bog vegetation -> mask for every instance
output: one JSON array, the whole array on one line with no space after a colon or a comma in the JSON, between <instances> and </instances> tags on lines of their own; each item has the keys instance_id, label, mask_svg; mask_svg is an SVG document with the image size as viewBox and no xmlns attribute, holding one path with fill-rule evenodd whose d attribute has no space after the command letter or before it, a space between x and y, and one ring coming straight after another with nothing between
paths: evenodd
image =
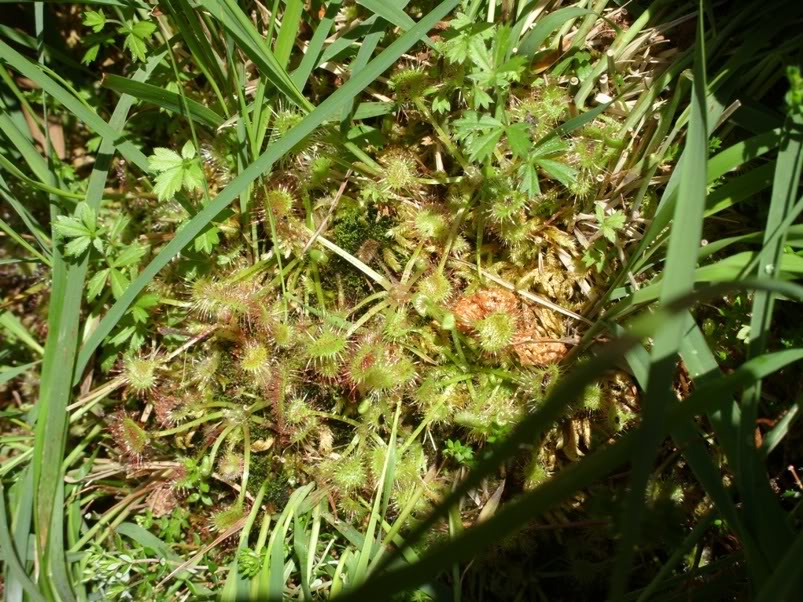
<instances>
[{"instance_id":1,"label":"bog vegetation","mask_svg":"<svg viewBox=\"0 0 803 602\"><path fill-rule=\"evenodd\" d=\"M649 2L514 0L106 0L15 4L0 28L0 333L5 341L0 356L0 536L3 594L8 601L323 599L384 600L786 600L801 586L801 430L798 418L803 340L800 176L803 140L802 7L784 2Z\"/></svg>"}]
</instances>

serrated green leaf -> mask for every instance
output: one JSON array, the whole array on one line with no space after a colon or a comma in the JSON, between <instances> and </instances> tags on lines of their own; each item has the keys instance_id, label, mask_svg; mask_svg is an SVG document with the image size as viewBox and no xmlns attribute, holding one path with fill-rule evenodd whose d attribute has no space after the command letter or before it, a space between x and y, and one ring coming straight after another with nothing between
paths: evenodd
<instances>
[{"instance_id":1,"label":"serrated green leaf","mask_svg":"<svg viewBox=\"0 0 803 602\"><path fill-rule=\"evenodd\" d=\"M606 225L616 230L623 228L626 222L626 218L625 214L621 211L617 210L610 214L606 219Z\"/></svg>"},{"instance_id":2,"label":"serrated green leaf","mask_svg":"<svg viewBox=\"0 0 803 602\"><path fill-rule=\"evenodd\" d=\"M183 164L183 160L181 156L173 150L161 147L154 148L154 154L148 157L148 164L151 169L158 172L166 171L174 168L179 167Z\"/></svg>"},{"instance_id":3,"label":"serrated green leaf","mask_svg":"<svg viewBox=\"0 0 803 602\"><path fill-rule=\"evenodd\" d=\"M126 267L136 264L145 254L149 248L145 245L133 243L129 245L110 263L111 267L119 268Z\"/></svg>"},{"instance_id":4,"label":"serrated green leaf","mask_svg":"<svg viewBox=\"0 0 803 602\"><path fill-rule=\"evenodd\" d=\"M76 207L75 214L81 221L90 233L94 233L96 230L96 224L97 224L95 211L85 202L80 202Z\"/></svg>"},{"instance_id":5,"label":"serrated green leaf","mask_svg":"<svg viewBox=\"0 0 803 602\"><path fill-rule=\"evenodd\" d=\"M474 111L466 111L463 117L452 122L458 140L464 139L473 133L489 129L502 128L504 124L500 121L489 115L485 114L480 114Z\"/></svg>"},{"instance_id":6,"label":"serrated green leaf","mask_svg":"<svg viewBox=\"0 0 803 602\"><path fill-rule=\"evenodd\" d=\"M568 150L568 145L562 140L556 137L552 137L542 141L534 146L531 156L533 158L546 158L564 151Z\"/></svg>"},{"instance_id":7,"label":"serrated green leaf","mask_svg":"<svg viewBox=\"0 0 803 602\"><path fill-rule=\"evenodd\" d=\"M94 44L87 49L82 58L81 61L82 64L86 65L92 62L97 58L100 48L100 44Z\"/></svg>"},{"instance_id":8,"label":"serrated green leaf","mask_svg":"<svg viewBox=\"0 0 803 602\"><path fill-rule=\"evenodd\" d=\"M110 339L110 344L113 346L119 346L126 342L130 338L135 334L136 330L136 326L127 326L119 331L117 334Z\"/></svg>"},{"instance_id":9,"label":"serrated green leaf","mask_svg":"<svg viewBox=\"0 0 803 602\"><path fill-rule=\"evenodd\" d=\"M121 215L115 220L113 224L109 229L108 236L110 240L116 240L120 238L125 230L128 226L130 222L130 218L126 216Z\"/></svg>"},{"instance_id":10,"label":"serrated green leaf","mask_svg":"<svg viewBox=\"0 0 803 602\"><path fill-rule=\"evenodd\" d=\"M519 123L511 126L507 127L506 132L508 140L511 150L515 156L524 159L528 158L531 145L529 134L529 128L527 124L523 123Z\"/></svg>"},{"instance_id":11,"label":"serrated green leaf","mask_svg":"<svg viewBox=\"0 0 803 602\"><path fill-rule=\"evenodd\" d=\"M89 236L81 236L71 240L65 247L65 253L69 256L79 256L88 248L92 240Z\"/></svg>"},{"instance_id":12,"label":"serrated green leaf","mask_svg":"<svg viewBox=\"0 0 803 602\"><path fill-rule=\"evenodd\" d=\"M184 177L184 171L180 166L163 172L158 175L155 180L154 191L159 199L163 201L172 199L181 188Z\"/></svg>"},{"instance_id":13,"label":"serrated green leaf","mask_svg":"<svg viewBox=\"0 0 803 602\"><path fill-rule=\"evenodd\" d=\"M537 159L538 166L551 177L557 180L566 187L570 186L576 181L577 173L576 169L564 163L550 159Z\"/></svg>"},{"instance_id":14,"label":"serrated green leaf","mask_svg":"<svg viewBox=\"0 0 803 602\"><path fill-rule=\"evenodd\" d=\"M473 161L481 162L491 155L498 144L504 131L499 129L482 135L476 138L468 147L470 154L469 159Z\"/></svg>"},{"instance_id":15,"label":"serrated green leaf","mask_svg":"<svg viewBox=\"0 0 803 602\"><path fill-rule=\"evenodd\" d=\"M102 10L96 11L89 10L84 13L84 17L82 22L84 26L91 27L95 33L99 33L102 30L106 23L106 17Z\"/></svg>"},{"instance_id":16,"label":"serrated green leaf","mask_svg":"<svg viewBox=\"0 0 803 602\"><path fill-rule=\"evenodd\" d=\"M63 237L69 238L82 237L87 237L91 235L91 233L81 221L75 217L57 216L53 228L56 232Z\"/></svg>"},{"instance_id":17,"label":"serrated green leaf","mask_svg":"<svg viewBox=\"0 0 803 602\"><path fill-rule=\"evenodd\" d=\"M519 167L518 174L520 181L520 190L528 195L532 198L540 194L540 186L537 171L535 167L532 163L528 162L529 163L524 163Z\"/></svg>"},{"instance_id":18,"label":"serrated green leaf","mask_svg":"<svg viewBox=\"0 0 803 602\"><path fill-rule=\"evenodd\" d=\"M124 43L124 48L130 51L132 58L144 63L147 58L147 47L143 39L130 32L125 38Z\"/></svg>"},{"instance_id":19,"label":"serrated green leaf","mask_svg":"<svg viewBox=\"0 0 803 602\"><path fill-rule=\"evenodd\" d=\"M468 44L468 55L476 66L486 73L490 73L494 71L494 67L491 55L485 44L484 40L478 37L472 37Z\"/></svg>"},{"instance_id":20,"label":"serrated green leaf","mask_svg":"<svg viewBox=\"0 0 803 602\"><path fill-rule=\"evenodd\" d=\"M196 251L208 254L219 244L219 229L215 227L211 227L194 239L194 247Z\"/></svg>"},{"instance_id":21,"label":"serrated green leaf","mask_svg":"<svg viewBox=\"0 0 803 602\"><path fill-rule=\"evenodd\" d=\"M439 97L435 97L432 102L432 111L436 113L445 113L451 110L451 106L450 102L447 98Z\"/></svg>"},{"instance_id":22,"label":"serrated green leaf","mask_svg":"<svg viewBox=\"0 0 803 602\"><path fill-rule=\"evenodd\" d=\"M182 148L181 153L181 157L186 160L192 160L196 155L196 150L194 145L192 141L188 140Z\"/></svg>"},{"instance_id":23,"label":"serrated green leaf","mask_svg":"<svg viewBox=\"0 0 803 602\"><path fill-rule=\"evenodd\" d=\"M102 291L108 277L109 272L109 268L104 268L95 274L87 283L87 299L91 301L97 297Z\"/></svg>"},{"instance_id":24,"label":"serrated green leaf","mask_svg":"<svg viewBox=\"0 0 803 602\"><path fill-rule=\"evenodd\" d=\"M130 283L130 281L124 272L115 268L111 268L109 273L112 292L115 299L118 299L125 291Z\"/></svg>"},{"instance_id":25,"label":"serrated green leaf","mask_svg":"<svg viewBox=\"0 0 803 602\"><path fill-rule=\"evenodd\" d=\"M183 171L183 185L184 189L190 191L202 188L204 175L201 166L197 161L194 161L184 166Z\"/></svg>"},{"instance_id":26,"label":"serrated green leaf","mask_svg":"<svg viewBox=\"0 0 803 602\"><path fill-rule=\"evenodd\" d=\"M144 39L151 36L155 32L157 28L156 24L152 22L148 21L137 21L130 29L131 33L139 38Z\"/></svg>"}]
</instances>

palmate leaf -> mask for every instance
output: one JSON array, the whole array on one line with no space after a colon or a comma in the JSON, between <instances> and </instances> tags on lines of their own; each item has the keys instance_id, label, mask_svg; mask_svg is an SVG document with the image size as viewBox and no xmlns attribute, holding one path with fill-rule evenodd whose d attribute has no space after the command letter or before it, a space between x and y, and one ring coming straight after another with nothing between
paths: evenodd
<instances>
[{"instance_id":1,"label":"palmate leaf","mask_svg":"<svg viewBox=\"0 0 803 602\"><path fill-rule=\"evenodd\" d=\"M504 129L496 129L485 133L475 139L468 145L469 157L471 161L481 162L491 155L501 139Z\"/></svg>"},{"instance_id":2,"label":"palmate leaf","mask_svg":"<svg viewBox=\"0 0 803 602\"><path fill-rule=\"evenodd\" d=\"M90 11L85 12L83 16L83 25L91 28L95 33L99 33L102 30L106 23L106 17L102 10L96 11Z\"/></svg>"},{"instance_id":3,"label":"palmate leaf","mask_svg":"<svg viewBox=\"0 0 803 602\"><path fill-rule=\"evenodd\" d=\"M183 188L188 191L200 189L203 183L203 170L196 157L196 151L192 142L188 141L182 149L181 155L169 149L160 147L154 149L154 154L149 157L148 162L149 166L153 171L160 172L155 179L154 191L160 200L168 200L174 197L177 192Z\"/></svg>"},{"instance_id":4,"label":"palmate leaf","mask_svg":"<svg viewBox=\"0 0 803 602\"><path fill-rule=\"evenodd\" d=\"M142 62L146 61L147 55L147 47L145 40L154 34L157 27L154 23L147 21L138 21L134 23L128 22L118 29L118 32L127 34L124 40L124 48L130 51L133 58Z\"/></svg>"},{"instance_id":5,"label":"palmate leaf","mask_svg":"<svg viewBox=\"0 0 803 602\"><path fill-rule=\"evenodd\" d=\"M529 162L526 162L521 164L518 170L519 183L519 190L533 198L541 193L537 170L534 164Z\"/></svg>"},{"instance_id":6,"label":"palmate leaf","mask_svg":"<svg viewBox=\"0 0 803 602\"><path fill-rule=\"evenodd\" d=\"M558 181L565 186L569 187L576 182L577 170L570 166L562 162L550 159L537 159L535 162L541 169L551 177Z\"/></svg>"},{"instance_id":7,"label":"palmate leaf","mask_svg":"<svg viewBox=\"0 0 803 602\"><path fill-rule=\"evenodd\" d=\"M170 169L159 174L155 180L154 191L160 200L167 200L172 199L181 188L184 180L184 170L180 167Z\"/></svg>"},{"instance_id":8,"label":"palmate leaf","mask_svg":"<svg viewBox=\"0 0 803 602\"><path fill-rule=\"evenodd\" d=\"M507 127L506 132L509 145L512 152L515 156L522 159L526 159L530 152L531 146L531 142L528 131L529 127L526 123L518 123Z\"/></svg>"},{"instance_id":9,"label":"palmate leaf","mask_svg":"<svg viewBox=\"0 0 803 602\"><path fill-rule=\"evenodd\" d=\"M150 168L158 172L165 171L181 166L184 163L182 157L176 152L166 148L158 147L154 149L154 154L148 158L148 163Z\"/></svg>"}]
</instances>

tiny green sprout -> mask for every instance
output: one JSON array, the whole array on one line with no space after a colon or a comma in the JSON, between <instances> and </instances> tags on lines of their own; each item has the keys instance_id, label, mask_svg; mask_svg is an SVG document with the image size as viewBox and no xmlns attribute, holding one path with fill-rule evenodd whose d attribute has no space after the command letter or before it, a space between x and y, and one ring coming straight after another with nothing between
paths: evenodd
<instances>
[{"instance_id":1,"label":"tiny green sprout","mask_svg":"<svg viewBox=\"0 0 803 602\"><path fill-rule=\"evenodd\" d=\"M138 422L124 411L121 410L116 413L111 422L110 429L115 441L120 448L124 456L135 461L139 461L144 453L149 441L149 437L146 431L140 426Z\"/></svg>"},{"instance_id":2,"label":"tiny green sprout","mask_svg":"<svg viewBox=\"0 0 803 602\"><path fill-rule=\"evenodd\" d=\"M463 444L461 441L457 440L447 439L445 448L443 450L443 454L445 457L454 459L458 464L470 467L474 462L474 451L471 446Z\"/></svg>"},{"instance_id":3,"label":"tiny green sprout","mask_svg":"<svg viewBox=\"0 0 803 602\"><path fill-rule=\"evenodd\" d=\"M314 363L320 363L331 362L338 359L345 349L347 344L346 339L343 335L326 326L317 336L310 339L305 345L304 352L307 358Z\"/></svg>"},{"instance_id":4,"label":"tiny green sprout","mask_svg":"<svg viewBox=\"0 0 803 602\"><path fill-rule=\"evenodd\" d=\"M96 212L84 201L78 203L72 216L58 215L53 226L54 231L62 237L70 240L65 246L65 254L74 257L80 256L92 245L98 252L103 253L105 248L101 235L104 234L104 229L98 225Z\"/></svg>"},{"instance_id":5,"label":"tiny green sprout","mask_svg":"<svg viewBox=\"0 0 803 602\"><path fill-rule=\"evenodd\" d=\"M156 371L160 361L153 356L147 357L142 356L130 355L125 358L123 362L123 376L129 388L136 394L141 396L149 392L155 387L157 380Z\"/></svg>"},{"instance_id":6,"label":"tiny green sprout","mask_svg":"<svg viewBox=\"0 0 803 602\"><path fill-rule=\"evenodd\" d=\"M326 469L332 484L343 495L348 495L364 487L367 482L367 473L366 468L362 459L359 455L353 454L351 456L337 460L331 460L327 462Z\"/></svg>"},{"instance_id":7,"label":"tiny green sprout","mask_svg":"<svg viewBox=\"0 0 803 602\"><path fill-rule=\"evenodd\" d=\"M587 386L584 391L581 402L582 407L592 412L595 412L601 409L604 399L603 390L597 383Z\"/></svg>"},{"instance_id":8,"label":"tiny green sprout","mask_svg":"<svg viewBox=\"0 0 803 602\"><path fill-rule=\"evenodd\" d=\"M441 215L428 210L424 210L417 213L414 220L414 229L421 238L426 240L441 239L446 232L447 226L445 218Z\"/></svg>"},{"instance_id":9,"label":"tiny green sprout","mask_svg":"<svg viewBox=\"0 0 803 602\"><path fill-rule=\"evenodd\" d=\"M384 183L386 187L395 192L399 192L411 189L415 186L418 175L415 159L403 151L396 150L387 153L382 157L380 161L384 168Z\"/></svg>"},{"instance_id":10,"label":"tiny green sprout","mask_svg":"<svg viewBox=\"0 0 803 602\"><path fill-rule=\"evenodd\" d=\"M617 232L623 229L627 220L625 214L621 211L617 210L610 213L606 214L604 207L600 203L596 204L595 213L600 230L603 236L611 242L615 243L617 239Z\"/></svg>"},{"instance_id":11,"label":"tiny green sprout","mask_svg":"<svg viewBox=\"0 0 803 602\"><path fill-rule=\"evenodd\" d=\"M83 18L82 23L84 26L91 27L94 33L99 33L106 26L106 17L102 9L97 11L88 10L83 13Z\"/></svg>"},{"instance_id":12,"label":"tiny green sprout","mask_svg":"<svg viewBox=\"0 0 803 602\"><path fill-rule=\"evenodd\" d=\"M270 212L277 217L282 217L288 215L292 210L295 200L292 194L284 187L278 187L267 191L263 201L264 208L266 212Z\"/></svg>"},{"instance_id":13,"label":"tiny green sprout","mask_svg":"<svg viewBox=\"0 0 803 602\"><path fill-rule=\"evenodd\" d=\"M260 372L266 369L268 364L269 356L268 352L264 345L254 341L248 341L243 348L239 363L241 369L247 372L252 373Z\"/></svg>"},{"instance_id":14,"label":"tiny green sprout","mask_svg":"<svg viewBox=\"0 0 803 602\"><path fill-rule=\"evenodd\" d=\"M133 58L141 62L145 62L147 58L147 49L146 40L150 38L157 29L157 25L150 21L141 20L139 21L129 20L122 24L118 28L118 33L122 34L126 34L123 45L124 49L128 49Z\"/></svg>"},{"instance_id":15,"label":"tiny green sprout","mask_svg":"<svg viewBox=\"0 0 803 602\"><path fill-rule=\"evenodd\" d=\"M218 532L224 532L232 528L240 521L245 518L247 514L243 507L237 503L216 513L212 517L212 528Z\"/></svg>"},{"instance_id":16,"label":"tiny green sprout","mask_svg":"<svg viewBox=\"0 0 803 602\"><path fill-rule=\"evenodd\" d=\"M512 342L517 328L515 318L507 313L501 312L494 312L482 320L477 323L476 328L480 343L483 350L489 353L499 353L509 346Z\"/></svg>"}]
</instances>

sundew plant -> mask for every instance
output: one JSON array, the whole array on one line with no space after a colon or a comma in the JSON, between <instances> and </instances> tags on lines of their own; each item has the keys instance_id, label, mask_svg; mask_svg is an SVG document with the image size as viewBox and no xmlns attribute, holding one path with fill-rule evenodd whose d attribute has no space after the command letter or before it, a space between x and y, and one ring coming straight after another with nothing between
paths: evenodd
<instances>
[{"instance_id":1,"label":"sundew plant","mask_svg":"<svg viewBox=\"0 0 803 602\"><path fill-rule=\"evenodd\" d=\"M794 600L803 583L801 399L803 232L800 182L803 159L803 4L783 2L559 0L101 0L9 3L0 24L0 546L4 601L245 600Z\"/></svg>"}]
</instances>

